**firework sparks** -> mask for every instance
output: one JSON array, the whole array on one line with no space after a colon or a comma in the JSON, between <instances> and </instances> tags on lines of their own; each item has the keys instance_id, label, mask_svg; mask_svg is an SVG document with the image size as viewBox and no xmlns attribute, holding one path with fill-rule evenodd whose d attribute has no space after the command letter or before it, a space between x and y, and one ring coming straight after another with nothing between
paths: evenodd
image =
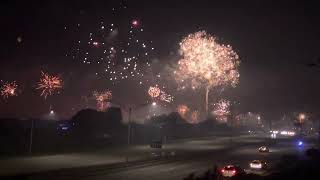
<instances>
[{"instance_id":1,"label":"firework sparks","mask_svg":"<svg viewBox=\"0 0 320 180\"><path fill-rule=\"evenodd\" d=\"M152 58L154 58L154 52L153 42L146 39L145 31L141 26L141 22L137 19L131 19L124 24L121 22L114 21L110 18L111 21L107 22L101 21L89 34L84 24L79 25L75 27L77 32L79 32L79 38L73 42L73 46L67 56L76 59L85 64L92 65L99 64L103 69L104 73L96 72L96 75L102 76L109 80L114 84L123 80L130 79L138 80L140 83L144 78L144 74L151 65L150 63ZM119 13L125 11L116 11L117 8L113 8L115 15L114 20L118 19ZM68 33L72 33L75 31L64 30Z\"/></svg>"},{"instance_id":2,"label":"firework sparks","mask_svg":"<svg viewBox=\"0 0 320 180\"><path fill-rule=\"evenodd\" d=\"M13 82L9 83L4 83L4 84L1 88L0 90L1 94L2 97L6 99L7 98L11 97L12 96L17 96L17 92L18 84L17 86L16 82Z\"/></svg>"},{"instance_id":3,"label":"firework sparks","mask_svg":"<svg viewBox=\"0 0 320 180\"><path fill-rule=\"evenodd\" d=\"M225 122L227 121L227 117L230 113L230 101L222 99L218 102L214 104L214 108L212 112L212 114L216 116L217 120L219 120L221 122Z\"/></svg>"},{"instance_id":4,"label":"firework sparks","mask_svg":"<svg viewBox=\"0 0 320 180\"><path fill-rule=\"evenodd\" d=\"M189 109L187 105L179 105L177 108L177 112L179 113L182 118L186 118L186 116L190 109Z\"/></svg>"},{"instance_id":5,"label":"firework sparks","mask_svg":"<svg viewBox=\"0 0 320 180\"><path fill-rule=\"evenodd\" d=\"M150 97L154 100L159 99L157 100L163 101L169 103L173 102L174 97L171 95L162 90L158 87L158 85L154 86L150 86L148 90L148 93Z\"/></svg>"},{"instance_id":6,"label":"firework sparks","mask_svg":"<svg viewBox=\"0 0 320 180\"><path fill-rule=\"evenodd\" d=\"M63 86L62 85L62 79L58 76L50 75L47 73L41 72L41 77L39 83L38 81L38 86L39 87L35 88L41 90L41 92L40 96L43 96L46 100L47 96L52 95L57 91L59 94L59 90L61 90Z\"/></svg>"},{"instance_id":7,"label":"firework sparks","mask_svg":"<svg viewBox=\"0 0 320 180\"><path fill-rule=\"evenodd\" d=\"M97 110L100 111L104 111L108 108L108 104L107 101L110 101L112 98L112 92L110 91L101 91L103 92L94 91L93 94L94 97L97 102Z\"/></svg>"},{"instance_id":8,"label":"firework sparks","mask_svg":"<svg viewBox=\"0 0 320 180\"><path fill-rule=\"evenodd\" d=\"M148 93L150 97L155 98L159 97L159 96L161 92L161 90L156 86L153 87L152 85L151 87L149 87Z\"/></svg>"},{"instance_id":9,"label":"firework sparks","mask_svg":"<svg viewBox=\"0 0 320 180\"><path fill-rule=\"evenodd\" d=\"M108 101L112 99L112 92L108 90L106 91L101 91L103 92L94 91L93 93L94 98L95 96L96 101Z\"/></svg>"},{"instance_id":10,"label":"firework sparks","mask_svg":"<svg viewBox=\"0 0 320 180\"><path fill-rule=\"evenodd\" d=\"M162 91L160 96L160 100L170 103L173 102L173 98L174 100L173 96L170 95Z\"/></svg>"},{"instance_id":11,"label":"firework sparks","mask_svg":"<svg viewBox=\"0 0 320 180\"><path fill-rule=\"evenodd\" d=\"M233 51L231 45L225 45L218 43L216 38L209 35L204 31L200 31L189 35L181 41L180 46L180 52L183 58L178 61L178 67L174 74L178 82L183 84L188 81L193 89L201 87L206 87L206 110L208 110L208 95L210 88L219 86L230 85L234 87L238 84L239 80L239 76L238 67L240 63L238 54Z\"/></svg>"}]
</instances>

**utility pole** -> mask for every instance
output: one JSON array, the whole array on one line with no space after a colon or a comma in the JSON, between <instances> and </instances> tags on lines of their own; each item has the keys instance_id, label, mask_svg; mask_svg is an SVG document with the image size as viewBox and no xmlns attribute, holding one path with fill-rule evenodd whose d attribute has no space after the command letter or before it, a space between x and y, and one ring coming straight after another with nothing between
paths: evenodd
<instances>
[{"instance_id":1,"label":"utility pole","mask_svg":"<svg viewBox=\"0 0 320 180\"><path fill-rule=\"evenodd\" d=\"M31 123L30 134L29 149L29 152L31 155L32 151L33 139L33 135L34 121L35 120L31 119Z\"/></svg>"},{"instance_id":2,"label":"utility pole","mask_svg":"<svg viewBox=\"0 0 320 180\"><path fill-rule=\"evenodd\" d=\"M319 121L318 124L318 142L320 145L320 119L317 121Z\"/></svg>"},{"instance_id":3,"label":"utility pole","mask_svg":"<svg viewBox=\"0 0 320 180\"><path fill-rule=\"evenodd\" d=\"M128 118L128 135L127 144L129 149L130 145L131 141L130 143L131 137L131 117L132 109L133 108L129 107ZM127 164L129 161L129 156L127 153L126 160Z\"/></svg>"},{"instance_id":4,"label":"utility pole","mask_svg":"<svg viewBox=\"0 0 320 180\"><path fill-rule=\"evenodd\" d=\"M132 109L130 106L129 110L128 119L128 147L130 145L131 139L131 117Z\"/></svg>"},{"instance_id":5,"label":"utility pole","mask_svg":"<svg viewBox=\"0 0 320 180\"><path fill-rule=\"evenodd\" d=\"M272 130L272 122L270 116L269 118L269 128L271 132Z\"/></svg>"}]
</instances>

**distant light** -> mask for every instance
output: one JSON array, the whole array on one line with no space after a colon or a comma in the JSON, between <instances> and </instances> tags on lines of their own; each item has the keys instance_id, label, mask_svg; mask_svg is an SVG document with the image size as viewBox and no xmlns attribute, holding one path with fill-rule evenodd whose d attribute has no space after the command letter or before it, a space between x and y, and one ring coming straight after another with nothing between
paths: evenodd
<instances>
[{"instance_id":1,"label":"distant light","mask_svg":"<svg viewBox=\"0 0 320 180\"><path fill-rule=\"evenodd\" d=\"M50 113L50 115L53 115L54 114L54 110L51 110Z\"/></svg>"},{"instance_id":2,"label":"distant light","mask_svg":"<svg viewBox=\"0 0 320 180\"><path fill-rule=\"evenodd\" d=\"M156 106L158 104L156 102L152 102L152 106Z\"/></svg>"},{"instance_id":3,"label":"distant light","mask_svg":"<svg viewBox=\"0 0 320 180\"><path fill-rule=\"evenodd\" d=\"M20 37L17 37L17 42L20 43L22 42L22 37L18 36Z\"/></svg>"},{"instance_id":4,"label":"distant light","mask_svg":"<svg viewBox=\"0 0 320 180\"><path fill-rule=\"evenodd\" d=\"M138 20L133 20L132 23L133 26L138 26L139 24Z\"/></svg>"},{"instance_id":5,"label":"distant light","mask_svg":"<svg viewBox=\"0 0 320 180\"><path fill-rule=\"evenodd\" d=\"M295 132L291 131L289 131L288 134L290 136L294 136L295 134Z\"/></svg>"},{"instance_id":6,"label":"distant light","mask_svg":"<svg viewBox=\"0 0 320 180\"><path fill-rule=\"evenodd\" d=\"M302 146L303 144L303 142L302 141L298 141L298 146Z\"/></svg>"}]
</instances>

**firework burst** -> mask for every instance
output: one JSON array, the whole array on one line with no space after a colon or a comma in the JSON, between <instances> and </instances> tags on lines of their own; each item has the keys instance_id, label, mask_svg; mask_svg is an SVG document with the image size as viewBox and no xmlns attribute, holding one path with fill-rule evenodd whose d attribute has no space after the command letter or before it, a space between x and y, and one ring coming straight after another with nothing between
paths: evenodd
<instances>
[{"instance_id":1,"label":"firework burst","mask_svg":"<svg viewBox=\"0 0 320 180\"><path fill-rule=\"evenodd\" d=\"M175 73L176 81L182 84L187 83L194 89L201 87L206 87L206 110L208 110L208 96L209 90L213 87L221 86L230 85L234 87L238 84L239 80L239 76L238 67L240 63L238 54L233 51L231 45L225 45L218 43L217 39L209 35L204 31L200 31L189 35L181 41L180 46L180 52L183 58L178 61L178 67Z\"/></svg>"},{"instance_id":2,"label":"firework burst","mask_svg":"<svg viewBox=\"0 0 320 180\"><path fill-rule=\"evenodd\" d=\"M95 91L93 92L93 96L95 99L97 103L97 110L100 111L105 111L108 107L108 100L109 102L112 98L112 92L108 90L107 91L103 91L101 92Z\"/></svg>"},{"instance_id":3,"label":"firework burst","mask_svg":"<svg viewBox=\"0 0 320 180\"><path fill-rule=\"evenodd\" d=\"M223 99L214 104L214 108L212 112L213 115L216 116L217 120L219 120L221 122L227 122L227 116L230 115L230 101Z\"/></svg>"},{"instance_id":4,"label":"firework burst","mask_svg":"<svg viewBox=\"0 0 320 180\"><path fill-rule=\"evenodd\" d=\"M7 98L11 97L12 96L17 96L17 92L18 86L16 83L17 82L13 82L9 83L4 83L0 90L1 94L2 97L6 99Z\"/></svg>"},{"instance_id":5,"label":"firework burst","mask_svg":"<svg viewBox=\"0 0 320 180\"><path fill-rule=\"evenodd\" d=\"M160 87L159 89L157 86L153 86L155 87L152 86L150 87L149 88L148 93L151 98L155 98L159 97L159 96L161 93Z\"/></svg>"},{"instance_id":6,"label":"firework burst","mask_svg":"<svg viewBox=\"0 0 320 180\"><path fill-rule=\"evenodd\" d=\"M108 101L112 99L112 92L108 90L106 91L101 91L103 92L94 91L93 93L94 98L95 96L96 101Z\"/></svg>"},{"instance_id":7,"label":"firework burst","mask_svg":"<svg viewBox=\"0 0 320 180\"><path fill-rule=\"evenodd\" d=\"M41 92L40 96L42 96L46 99L48 96L53 95L56 91L58 94L60 89L61 90L63 86L62 85L62 79L58 76L50 75L47 73L41 72L41 77L39 82L38 83L37 89L41 90Z\"/></svg>"}]
</instances>

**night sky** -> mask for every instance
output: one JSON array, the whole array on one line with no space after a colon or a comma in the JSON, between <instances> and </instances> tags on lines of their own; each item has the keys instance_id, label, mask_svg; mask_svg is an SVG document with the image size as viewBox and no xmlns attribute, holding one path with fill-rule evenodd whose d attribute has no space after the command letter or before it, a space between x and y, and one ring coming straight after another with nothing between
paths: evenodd
<instances>
[{"instance_id":1,"label":"night sky","mask_svg":"<svg viewBox=\"0 0 320 180\"><path fill-rule=\"evenodd\" d=\"M155 74L162 72L165 67L176 62L178 58L179 41L188 34L201 30L205 30L209 33L216 36L225 44L230 44L239 55L241 60L240 71L240 85L234 89L230 89L225 93L233 99L240 102L239 109L244 112L248 111L266 114L275 118L281 113L297 111L316 113L320 106L320 68L308 65L319 61L320 19L319 4L311 2L283 1L221 1L210 0L206 1L143 1L129 0L121 2L117 1L52 1L48 2L16 1L1 2L0 11L1 27L0 40L0 81L5 82L16 81L19 86L18 96L0 99L0 117L39 117L47 113L51 105L62 118L68 118L82 108L95 106L95 101L87 98L91 95L93 90L109 89L113 91L113 102L121 104L138 104L149 100L144 86L136 85L135 81L125 81L114 84L108 79L99 75L104 67L84 64L80 60L71 58L74 43L90 32L102 21L106 23L130 24L134 20L138 20L144 31L143 39L152 40L155 51L152 58ZM60 93L49 97L45 100L36 89L42 70L63 77L64 86ZM198 101L182 97L184 93L178 93L176 100L171 107L183 103L200 105ZM197 99L203 98L190 91L185 93L186 97L196 96ZM174 90L168 87L173 87L174 82L167 82L168 91L174 94ZM81 30L75 31L77 24L81 24ZM117 40L121 41L126 36L120 35ZM193 102L182 102L185 99Z\"/></svg>"}]
</instances>

